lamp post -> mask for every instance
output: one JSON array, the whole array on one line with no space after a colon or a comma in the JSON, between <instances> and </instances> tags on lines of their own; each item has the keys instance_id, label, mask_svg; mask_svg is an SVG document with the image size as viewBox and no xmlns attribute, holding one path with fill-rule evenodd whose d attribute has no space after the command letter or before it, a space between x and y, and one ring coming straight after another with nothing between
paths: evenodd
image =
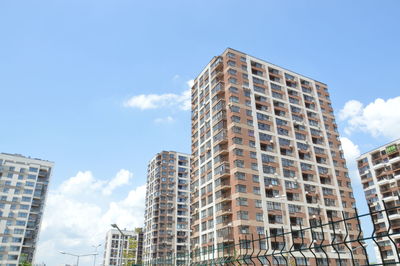
<instances>
[{"instance_id":1,"label":"lamp post","mask_svg":"<svg viewBox=\"0 0 400 266\"><path fill-rule=\"evenodd\" d=\"M125 235L120 229L117 225L118 224L111 224L112 227L118 230L121 235L122 238L120 252L120 261L119 265L122 266L123 254L122 255L124 247Z\"/></svg>"},{"instance_id":2,"label":"lamp post","mask_svg":"<svg viewBox=\"0 0 400 266\"><path fill-rule=\"evenodd\" d=\"M80 257L89 256L93 256L97 255L97 253L83 254L74 254L62 251L59 251L61 254L68 255L72 256L77 257L77 264L75 265L79 266L79 261Z\"/></svg>"},{"instance_id":3,"label":"lamp post","mask_svg":"<svg viewBox=\"0 0 400 266\"><path fill-rule=\"evenodd\" d=\"M97 250L99 246L100 248L101 244L96 245L98 246L94 245L91 246L95 248L95 251L96 255L94 255L94 261L93 265L95 266L96 264L96 262Z\"/></svg>"}]
</instances>

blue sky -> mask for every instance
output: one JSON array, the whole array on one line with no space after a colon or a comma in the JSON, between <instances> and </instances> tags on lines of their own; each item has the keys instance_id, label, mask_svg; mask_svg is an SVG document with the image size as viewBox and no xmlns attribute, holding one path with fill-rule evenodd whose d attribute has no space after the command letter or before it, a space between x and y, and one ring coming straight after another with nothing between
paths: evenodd
<instances>
[{"instance_id":1,"label":"blue sky","mask_svg":"<svg viewBox=\"0 0 400 266\"><path fill-rule=\"evenodd\" d=\"M91 245L103 241L106 226L112 221L117 221L125 227L140 226L147 163L154 154L162 150L176 150L190 153L190 113L183 108L188 82L195 77L214 55L220 54L226 47L231 47L329 84L332 101L337 114L344 110L338 119L342 136L347 138L345 150L348 158L353 159L360 153L400 137L399 91L400 31L398 13L400 6L398 1L259 1L163 1L46 0L40 1L0 1L0 83L2 118L0 134L0 152L18 153L51 160L56 163L37 259L54 266L73 260L57 253L60 249L73 252L91 251ZM124 103L140 94L148 100L149 94L153 95L152 108L138 104L128 107ZM355 191L361 211L365 212L364 196L357 182L357 176L353 174ZM89 230L88 214L98 217L101 221L95 229ZM80 211L74 211L73 205L82 204ZM60 210L60 202L71 207ZM69 218L76 222L75 226L68 224ZM163 99L170 99L167 105Z\"/></svg>"}]
</instances>

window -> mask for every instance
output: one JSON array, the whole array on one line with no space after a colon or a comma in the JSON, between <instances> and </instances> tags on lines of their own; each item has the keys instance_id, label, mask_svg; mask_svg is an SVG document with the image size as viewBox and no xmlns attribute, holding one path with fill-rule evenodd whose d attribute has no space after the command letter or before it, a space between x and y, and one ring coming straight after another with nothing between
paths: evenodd
<instances>
[{"instance_id":1,"label":"window","mask_svg":"<svg viewBox=\"0 0 400 266\"><path fill-rule=\"evenodd\" d=\"M281 210L281 203L275 202L267 202L267 209L270 210Z\"/></svg>"},{"instance_id":2,"label":"window","mask_svg":"<svg viewBox=\"0 0 400 266\"><path fill-rule=\"evenodd\" d=\"M245 193L246 193L246 185L243 185L239 184L235 186L236 192Z\"/></svg>"},{"instance_id":3,"label":"window","mask_svg":"<svg viewBox=\"0 0 400 266\"><path fill-rule=\"evenodd\" d=\"M278 93L274 91L272 91L272 95L274 98L283 99L283 97L281 93Z\"/></svg>"},{"instance_id":4,"label":"window","mask_svg":"<svg viewBox=\"0 0 400 266\"><path fill-rule=\"evenodd\" d=\"M239 134L241 134L241 127L235 126L233 126L232 129L233 132Z\"/></svg>"},{"instance_id":5,"label":"window","mask_svg":"<svg viewBox=\"0 0 400 266\"><path fill-rule=\"evenodd\" d=\"M276 168L272 166L267 165L263 165L263 172L267 174L274 174L276 172Z\"/></svg>"},{"instance_id":6,"label":"window","mask_svg":"<svg viewBox=\"0 0 400 266\"><path fill-rule=\"evenodd\" d=\"M232 123L233 122L239 123L240 121L240 117L238 116L231 116Z\"/></svg>"},{"instance_id":7,"label":"window","mask_svg":"<svg viewBox=\"0 0 400 266\"><path fill-rule=\"evenodd\" d=\"M261 154L262 162L265 163L275 162L275 157L267 154Z\"/></svg>"},{"instance_id":8,"label":"window","mask_svg":"<svg viewBox=\"0 0 400 266\"><path fill-rule=\"evenodd\" d=\"M235 160L234 163L235 166L241 168L245 167L244 166L244 161L242 160Z\"/></svg>"},{"instance_id":9,"label":"window","mask_svg":"<svg viewBox=\"0 0 400 266\"><path fill-rule=\"evenodd\" d=\"M270 125L262 123L259 122L258 124L258 128L261 130L271 131L270 130Z\"/></svg>"},{"instance_id":10,"label":"window","mask_svg":"<svg viewBox=\"0 0 400 266\"><path fill-rule=\"evenodd\" d=\"M268 121L269 120L269 116L261 113L257 113L257 119L261 121Z\"/></svg>"},{"instance_id":11,"label":"window","mask_svg":"<svg viewBox=\"0 0 400 266\"><path fill-rule=\"evenodd\" d=\"M258 183L259 183L259 176L257 175L252 175L252 178L253 182Z\"/></svg>"},{"instance_id":12,"label":"window","mask_svg":"<svg viewBox=\"0 0 400 266\"><path fill-rule=\"evenodd\" d=\"M238 156L243 156L243 149L235 148L234 150L234 154Z\"/></svg>"},{"instance_id":13,"label":"window","mask_svg":"<svg viewBox=\"0 0 400 266\"><path fill-rule=\"evenodd\" d=\"M239 92L238 88L237 88L233 86L232 85L229 89L230 92L234 93L238 93Z\"/></svg>"},{"instance_id":14,"label":"window","mask_svg":"<svg viewBox=\"0 0 400 266\"><path fill-rule=\"evenodd\" d=\"M236 199L236 205L239 206L248 206L248 202L247 198L240 197Z\"/></svg>"},{"instance_id":15,"label":"window","mask_svg":"<svg viewBox=\"0 0 400 266\"><path fill-rule=\"evenodd\" d=\"M256 228L257 234L262 234L260 235L265 234L265 230L264 227L260 226L257 226ZM265 246L265 242L264 240L264 244ZM261 246L261 243L260 244Z\"/></svg>"},{"instance_id":16,"label":"window","mask_svg":"<svg viewBox=\"0 0 400 266\"><path fill-rule=\"evenodd\" d=\"M263 214L261 213L256 213L256 219L257 221L261 221L262 223L263 219Z\"/></svg>"},{"instance_id":17,"label":"window","mask_svg":"<svg viewBox=\"0 0 400 266\"><path fill-rule=\"evenodd\" d=\"M260 195L260 187L253 187L253 193L259 195Z\"/></svg>"},{"instance_id":18,"label":"window","mask_svg":"<svg viewBox=\"0 0 400 266\"><path fill-rule=\"evenodd\" d=\"M239 98L236 96L230 96L229 99L230 102L239 103Z\"/></svg>"},{"instance_id":19,"label":"window","mask_svg":"<svg viewBox=\"0 0 400 266\"><path fill-rule=\"evenodd\" d=\"M235 137L231 140L233 140L233 143L238 144L242 144L243 140L241 139L243 138Z\"/></svg>"},{"instance_id":20,"label":"window","mask_svg":"<svg viewBox=\"0 0 400 266\"><path fill-rule=\"evenodd\" d=\"M240 111L240 107L232 105L230 108L231 111L237 113L241 112Z\"/></svg>"},{"instance_id":21,"label":"window","mask_svg":"<svg viewBox=\"0 0 400 266\"><path fill-rule=\"evenodd\" d=\"M285 167L290 167L294 166L294 161L292 160L282 158L281 161L282 159L282 165Z\"/></svg>"},{"instance_id":22,"label":"window","mask_svg":"<svg viewBox=\"0 0 400 266\"><path fill-rule=\"evenodd\" d=\"M245 180L245 173L241 172L235 172L235 175L236 179L243 180Z\"/></svg>"},{"instance_id":23,"label":"window","mask_svg":"<svg viewBox=\"0 0 400 266\"><path fill-rule=\"evenodd\" d=\"M238 211L237 214L238 219L243 220L248 220L248 211Z\"/></svg>"},{"instance_id":24,"label":"window","mask_svg":"<svg viewBox=\"0 0 400 266\"><path fill-rule=\"evenodd\" d=\"M39 170L39 169L34 167L30 167L29 170L29 172L38 172Z\"/></svg>"},{"instance_id":25,"label":"window","mask_svg":"<svg viewBox=\"0 0 400 266\"><path fill-rule=\"evenodd\" d=\"M259 133L260 142L261 141L270 141L272 138L272 136L264 133Z\"/></svg>"}]
</instances>

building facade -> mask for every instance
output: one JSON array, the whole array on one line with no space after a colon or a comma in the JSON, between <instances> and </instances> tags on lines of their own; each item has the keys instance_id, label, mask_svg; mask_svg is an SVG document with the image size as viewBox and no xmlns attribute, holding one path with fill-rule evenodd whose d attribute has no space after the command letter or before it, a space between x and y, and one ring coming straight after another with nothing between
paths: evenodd
<instances>
[{"instance_id":1,"label":"building facade","mask_svg":"<svg viewBox=\"0 0 400 266\"><path fill-rule=\"evenodd\" d=\"M53 166L53 162L30 158L14 154L7 154L1 153L0 156L0 252L0 265L17 266L19 262L26 261L32 263L34 259L39 232L43 214L45 201L49 182Z\"/></svg>"},{"instance_id":2,"label":"building facade","mask_svg":"<svg viewBox=\"0 0 400 266\"><path fill-rule=\"evenodd\" d=\"M159 153L152 159L148 165L146 194L144 236L144 262L149 264L152 260L169 256L177 257L186 255L189 250L189 240L190 230L189 226L190 216L189 206L190 186L190 155L172 151L164 151ZM177 266L184 263L184 259L177 258L175 262Z\"/></svg>"},{"instance_id":3,"label":"building facade","mask_svg":"<svg viewBox=\"0 0 400 266\"><path fill-rule=\"evenodd\" d=\"M121 230L123 235L116 229L111 229L107 232L105 242L104 249L103 266L122 265L127 265L138 264L142 262L143 242L143 233L142 228L137 228L134 230Z\"/></svg>"},{"instance_id":4,"label":"building facade","mask_svg":"<svg viewBox=\"0 0 400 266\"><path fill-rule=\"evenodd\" d=\"M357 158L358 168L368 205L373 212L386 209L385 207L390 210L380 212L373 215L374 224L378 243L380 248L375 245L376 255L379 263L386 263L395 262L400 263L399 259L400 245L400 210L392 208L400 206L399 196L400 188L400 139L366 153ZM394 239L396 246L386 237L380 237L378 236L387 233L396 235L390 236Z\"/></svg>"},{"instance_id":5,"label":"building facade","mask_svg":"<svg viewBox=\"0 0 400 266\"><path fill-rule=\"evenodd\" d=\"M346 217L354 216L355 201L328 92L327 85L294 72L232 49L227 49L222 55L214 57L195 80L191 91L192 121L191 213L192 221L191 250L203 254L194 259L206 260L214 255L211 250L238 243L240 239L250 239L251 235L275 235L293 228L294 230L318 224L321 218L322 223L342 219L342 210ZM318 240L329 244L332 239L332 229L321 233L317 228L313 235L308 231L304 236L304 243L297 237L294 241L280 237L260 243L255 252L267 246L278 249L287 249L292 245L297 249ZM298 265L317 265L312 253L304 252L308 258L296 258ZM354 237L359 233L357 221L348 221L349 237ZM339 256L328 246L327 251L333 266L339 262ZM336 224L336 242L345 237L343 225ZM339 251L343 262L350 260L350 255L342 244ZM327 263L319 249L317 254L320 265ZM354 251L356 261L360 260L362 249ZM279 257L280 262L284 263L284 259Z\"/></svg>"}]
</instances>

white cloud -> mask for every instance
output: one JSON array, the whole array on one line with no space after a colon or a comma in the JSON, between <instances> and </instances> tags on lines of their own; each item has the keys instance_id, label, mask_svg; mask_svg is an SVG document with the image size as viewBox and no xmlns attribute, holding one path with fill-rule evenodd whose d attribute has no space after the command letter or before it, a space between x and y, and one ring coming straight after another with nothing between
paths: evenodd
<instances>
[{"instance_id":1,"label":"white cloud","mask_svg":"<svg viewBox=\"0 0 400 266\"><path fill-rule=\"evenodd\" d=\"M112 180L109 181L107 185L103 189L103 194L108 195L110 195L113 191L115 189L120 186L129 184L130 181L133 175L132 174L132 173L127 170L121 169Z\"/></svg>"},{"instance_id":2,"label":"white cloud","mask_svg":"<svg viewBox=\"0 0 400 266\"><path fill-rule=\"evenodd\" d=\"M187 81L187 84L190 89L191 89L194 84L194 79L190 79L192 80Z\"/></svg>"},{"instance_id":3,"label":"white cloud","mask_svg":"<svg viewBox=\"0 0 400 266\"><path fill-rule=\"evenodd\" d=\"M168 117L161 118L157 118L153 121L157 124L167 124L172 123L174 122L174 118L170 116L166 116Z\"/></svg>"},{"instance_id":4,"label":"white cloud","mask_svg":"<svg viewBox=\"0 0 400 266\"><path fill-rule=\"evenodd\" d=\"M191 109L191 88L194 84L194 80L188 80L185 86L189 88L178 94L173 93L157 94L142 94L134 96L124 101L123 106L129 108L137 108L143 110L165 108L167 107L172 108L176 107L182 110L186 111ZM177 81L181 78L178 74L173 77L173 81Z\"/></svg>"},{"instance_id":5,"label":"white cloud","mask_svg":"<svg viewBox=\"0 0 400 266\"><path fill-rule=\"evenodd\" d=\"M355 100L352 100L346 103L344 107L339 113L339 119L346 122L345 133L350 135L353 131L362 131L370 134L375 137L383 136L389 139L400 138L400 95L399 97L391 98L386 101L379 98L365 106L360 102Z\"/></svg>"},{"instance_id":6,"label":"white cloud","mask_svg":"<svg viewBox=\"0 0 400 266\"><path fill-rule=\"evenodd\" d=\"M359 145L354 144L350 139L345 137L341 137L340 139L342 146L348 169L349 169L349 174L353 181L358 185L362 182L359 181L361 181L359 177L356 165L356 160L360 155L360 150L358 146Z\"/></svg>"},{"instance_id":7,"label":"white cloud","mask_svg":"<svg viewBox=\"0 0 400 266\"><path fill-rule=\"evenodd\" d=\"M341 137L340 139L342 146L342 147L346 161L350 164L350 163L355 162L355 161L360 155L360 151L358 145L354 144L351 140L345 137Z\"/></svg>"},{"instance_id":8,"label":"white cloud","mask_svg":"<svg viewBox=\"0 0 400 266\"><path fill-rule=\"evenodd\" d=\"M133 174L126 170L122 169L114 177L107 180L102 180L96 179L90 171L78 172L76 176L70 178L56 188L49 191L41 233L36 258L36 262L45 262L49 265L60 265L60 263L72 263L74 259L63 255L59 254L58 250L64 250L68 252L79 253L92 252L93 250L91 246L95 244L104 243L105 234L110 228L110 223L116 223L122 228L132 229L143 225L145 195L146 191L145 186L141 186L131 189L126 197L121 200L114 200L108 196L116 189L121 186L128 184ZM82 258L82 265L88 265L94 261L92 257L90 258ZM99 250L99 255L97 259L99 262L102 255L101 250Z\"/></svg>"}]
</instances>

